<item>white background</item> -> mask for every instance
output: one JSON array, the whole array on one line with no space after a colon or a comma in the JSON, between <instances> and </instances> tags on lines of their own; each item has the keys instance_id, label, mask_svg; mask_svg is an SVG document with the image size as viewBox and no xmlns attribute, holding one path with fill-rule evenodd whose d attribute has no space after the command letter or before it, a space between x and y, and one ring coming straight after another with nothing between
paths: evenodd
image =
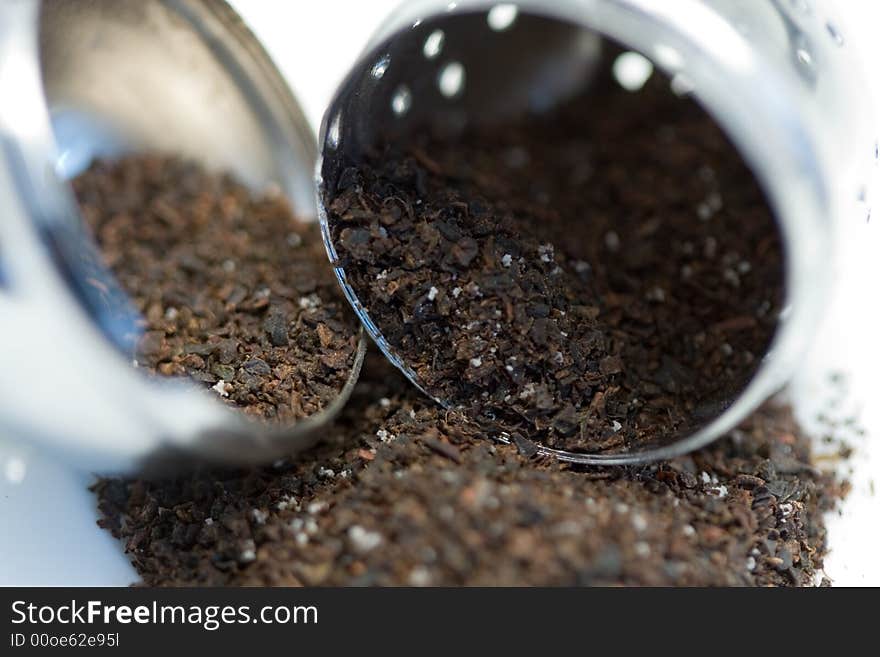
<instances>
[{"instance_id":1,"label":"white background","mask_svg":"<svg viewBox=\"0 0 880 657\"><path fill-rule=\"evenodd\" d=\"M880 537L880 498L871 491L872 480L880 487L880 388L880 340L876 339L880 323L880 235L880 207L872 223L854 222L844 241L835 300L820 331L820 337L793 384L792 394L804 423L812 425L816 415L837 393L826 380L830 370L847 372L847 390L843 407L833 411L843 416L857 411L870 436L855 439L856 452L852 460L854 490L841 513L830 518L829 533L832 551L825 570L837 585L880 584L880 561L873 552ZM117 543L95 525L94 498L85 490L90 479L11 439L0 440L0 584L86 585L91 584L124 585L137 579ZM266 46L286 76L316 130L335 87L360 52L371 33L396 4L396 0L291 0L238 0L233 3ZM873 82L880 99L880 3L870 0L838 0L834 8L843 15L839 23L848 44L860 47L866 60L878 62Z\"/></svg>"}]
</instances>

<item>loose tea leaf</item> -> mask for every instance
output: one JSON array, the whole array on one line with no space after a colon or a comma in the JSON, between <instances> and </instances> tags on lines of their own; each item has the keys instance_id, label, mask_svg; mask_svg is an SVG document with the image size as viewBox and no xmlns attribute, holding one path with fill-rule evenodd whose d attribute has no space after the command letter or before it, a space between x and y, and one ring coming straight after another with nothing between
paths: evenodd
<instances>
[{"instance_id":1,"label":"loose tea leaf","mask_svg":"<svg viewBox=\"0 0 880 657\"><path fill-rule=\"evenodd\" d=\"M95 485L104 526L121 540L144 583L152 585L808 585L818 581L826 548L823 516L847 488L811 465L810 443L785 405L769 402L729 436L689 456L645 467L585 469L535 457L535 440L570 449L621 449L665 438L727 402L751 376L775 328L782 289L782 259L773 220L752 178L718 131L695 106L656 87L639 97L608 88L559 112L451 142L425 136L406 152L381 149L367 165L343 173L330 209L335 243L351 280L386 336L434 393L466 411L444 410L425 397L382 357L371 353L351 400L310 457L242 470L204 470L169 480L103 479ZM273 198L255 202L239 186L180 163L150 158L98 166L78 182L78 192L111 264L149 322L139 358L151 372L196 376L243 408L266 418L303 412L323 387L333 388L354 350L341 306L314 232L297 228ZM509 431L513 445L494 444L499 428Z\"/></svg>"},{"instance_id":2,"label":"loose tea leaf","mask_svg":"<svg viewBox=\"0 0 880 657\"><path fill-rule=\"evenodd\" d=\"M388 342L432 396L481 420L489 428L525 435L553 447L577 451L621 451L674 440L720 414L749 383L774 334L785 287L779 231L758 184L722 132L695 102L675 96L657 75L640 94L629 93L609 79L598 81L589 93L544 116L528 117L507 125L475 128L452 140L423 131L407 140L378 146L366 159L343 170L328 201L330 226L339 259L356 294Z\"/></svg>"},{"instance_id":3,"label":"loose tea leaf","mask_svg":"<svg viewBox=\"0 0 880 657\"><path fill-rule=\"evenodd\" d=\"M554 461L532 461L512 446L494 445L480 430L457 415L438 409L377 354L370 354L353 398L312 458L241 471L204 471L182 478L163 481L102 480L95 487L103 517L99 523L119 537L143 581L149 585L811 585L819 579L826 549L823 517L846 488L835 479L810 466L810 444L785 405L768 404L730 436L690 456L641 468L573 469Z\"/></svg>"},{"instance_id":4,"label":"loose tea leaf","mask_svg":"<svg viewBox=\"0 0 880 657\"><path fill-rule=\"evenodd\" d=\"M250 415L268 421L291 422L327 407L349 378L356 351L358 322L344 301L329 267L318 227L297 221L279 193L258 197L228 176L211 174L192 163L156 156L133 156L117 162L98 162L73 182L84 217L93 230L106 261L143 316L145 332L136 350L137 365L150 373L168 376L187 376L214 390L220 398Z\"/></svg>"}]
</instances>

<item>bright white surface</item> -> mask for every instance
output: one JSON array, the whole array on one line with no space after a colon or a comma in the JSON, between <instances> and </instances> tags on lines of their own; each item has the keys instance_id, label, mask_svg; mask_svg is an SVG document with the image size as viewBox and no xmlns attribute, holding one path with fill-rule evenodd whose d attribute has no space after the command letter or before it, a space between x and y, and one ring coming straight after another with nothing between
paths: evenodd
<instances>
[{"instance_id":1,"label":"bright white surface","mask_svg":"<svg viewBox=\"0 0 880 657\"><path fill-rule=\"evenodd\" d=\"M819 339L791 389L802 420L809 424L836 394L826 378L831 370L849 374L845 408L861 411L861 423L875 435L854 441L857 450L852 460L854 489L841 514L830 519L829 534L832 551L826 571L837 585L880 585L880 565L872 551L880 536L880 497L870 491L872 479L880 489L880 404L876 401L880 392L880 341L876 335L880 322L880 215L870 223L854 223L845 238L837 297ZM0 440L0 585L126 585L137 579L118 544L95 525L94 499L86 489L90 478L18 445ZM380 22L397 4L396 0L332 0L280 3L275 0L238 0L232 2L263 41L290 82L315 130L336 86ZM847 8L846 26L840 29L849 42L860 42L869 61L880 62L880 5L868 1L848 0L837 5L840 12ZM880 72L874 81L880 98Z\"/></svg>"},{"instance_id":2,"label":"bright white surface","mask_svg":"<svg viewBox=\"0 0 880 657\"><path fill-rule=\"evenodd\" d=\"M123 555L121 546L109 533L97 528L94 496L87 490L93 477L76 471L41 454L35 454L26 446L8 444L0 441L0 515L2 522L0 533L0 585L39 586L57 586L128 585L137 579L134 571Z\"/></svg>"},{"instance_id":3,"label":"bright white surface","mask_svg":"<svg viewBox=\"0 0 880 657\"><path fill-rule=\"evenodd\" d=\"M400 4L400 0L325 0L318 2L293 1L284 7L276 0L231 0L230 4L236 8L257 35L284 75L304 109L315 131L319 128L324 111L337 87L365 46L368 39L395 7Z\"/></svg>"},{"instance_id":4,"label":"bright white surface","mask_svg":"<svg viewBox=\"0 0 880 657\"><path fill-rule=\"evenodd\" d=\"M843 233L833 306L829 309L818 339L790 389L799 417L806 428L814 428L817 410L843 419L856 415L860 425L868 434L851 440L855 452L846 469L853 468L850 477L853 488L840 513L828 518L828 535L831 552L826 562L826 572L837 586L880 586L880 565L876 558L875 547L880 537L880 338L880 292L880 163L875 163L869 198L873 199L873 218L856 217ZM864 98L867 103L871 96L878 112L875 136L880 137L880 3L857 0L842 0L833 4L840 15L841 35L860 51L862 60L868 63L871 74ZM829 408L829 402L841 394L827 383L830 371L846 373L844 404L838 409Z\"/></svg>"}]
</instances>

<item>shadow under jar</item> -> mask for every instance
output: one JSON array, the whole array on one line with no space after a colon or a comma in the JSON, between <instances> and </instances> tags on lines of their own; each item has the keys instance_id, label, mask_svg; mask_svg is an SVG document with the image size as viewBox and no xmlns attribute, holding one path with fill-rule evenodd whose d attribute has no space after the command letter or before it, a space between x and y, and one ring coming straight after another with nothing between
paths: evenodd
<instances>
[{"instance_id":1,"label":"shadow under jar","mask_svg":"<svg viewBox=\"0 0 880 657\"><path fill-rule=\"evenodd\" d=\"M837 165L844 155L823 121L840 110L833 92L849 81L832 59L842 48L840 33L777 2L755 3L747 10L728 2L687 2L687 13L652 2L413 3L395 14L345 81L325 117L318 185L326 246L347 296L386 355L430 396L523 448L582 463L631 463L667 457L697 448L729 431L783 384L809 341L824 302L833 219L847 212L858 195L856 180Z\"/></svg>"},{"instance_id":2,"label":"shadow under jar","mask_svg":"<svg viewBox=\"0 0 880 657\"><path fill-rule=\"evenodd\" d=\"M6 433L49 445L56 454L92 471L122 471L181 464L195 458L235 464L270 461L309 448L351 393L365 350L357 338L356 322L351 324L353 351L349 370L335 397L316 412L288 425L252 421L223 404L215 393L186 382L146 377L131 365L145 322L108 269L83 221L69 182L97 160L131 161L156 155L194 163L208 172L229 173L257 196L269 189L303 221L316 221L313 185L315 150L312 132L284 80L253 35L226 3L219 0L148 1L52 0L3 3L0 12L0 192L5 216L0 226L3 261L0 265L0 333L5 340L0 356L0 425ZM291 331L315 331L313 326L297 324ZM139 211L119 203L119 213ZM181 175L181 189L193 183Z\"/></svg>"}]
</instances>

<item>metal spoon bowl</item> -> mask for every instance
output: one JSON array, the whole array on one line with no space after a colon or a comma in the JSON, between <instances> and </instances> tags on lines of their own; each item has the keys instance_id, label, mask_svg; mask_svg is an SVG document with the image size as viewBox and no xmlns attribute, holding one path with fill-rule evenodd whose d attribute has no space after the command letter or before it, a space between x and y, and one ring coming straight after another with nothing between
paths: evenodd
<instances>
[{"instance_id":1,"label":"metal spoon bowl","mask_svg":"<svg viewBox=\"0 0 880 657\"><path fill-rule=\"evenodd\" d=\"M339 89L326 114L319 141L322 152L318 171L319 203L326 247L344 291L372 337L390 360L424 391L426 386L385 337L339 261L327 210L342 171L363 161L369 149L386 141L402 141L425 125L455 134L470 125L491 124L523 110L542 111L589 87L608 40L643 55L672 80L685 85L729 137L762 186L777 219L785 251L786 301L774 339L752 380L713 417L703 420L691 433L642 450L616 454L573 453L537 446L540 452L568 461L587 464L629 464L663 459L691 451L729 432L786 382L808 346L827 302L835 226L858 215L853 211L866 167L875 146L865 105L852 102L860 88L860 72L829 16L772 0L745 4L714 0L660 3L644 0L522 0L516 3L467 0L453 3L425 0L404 4L378 32ZM450 408L449 400L435 398L438 403Z\"/></svg>"},{"instance_id":2,"label":"metal spoon bowl","mask_svg":"<svg viewBox=\"0 0 880 657\"><path fill-rule=\"evenodd\" d=\"M131 367L129 354L137 336L135 311L102 262L84 226L66 179L84 170L95 157L113 158L136 152L161 152L195 160L212 170L230 171L257 192L270 185L282 188L299 218L316 219L312 174L316 157L313 133L287 85L259 43L228 5L219 0L62 0L35 2L16 0L0 4L0 199L5 215L0 225L0 424L6 433L35 440L89 470L133 471L148 465L165 467L195 458L234 464L265 462L302 451L318 441L322 429L345 403L358 376L366 345L361 341L348 382L325 410L292 426L275 428L244 418L204 392L170 380L148 379Z\"/></svg>"}]
</instances>

